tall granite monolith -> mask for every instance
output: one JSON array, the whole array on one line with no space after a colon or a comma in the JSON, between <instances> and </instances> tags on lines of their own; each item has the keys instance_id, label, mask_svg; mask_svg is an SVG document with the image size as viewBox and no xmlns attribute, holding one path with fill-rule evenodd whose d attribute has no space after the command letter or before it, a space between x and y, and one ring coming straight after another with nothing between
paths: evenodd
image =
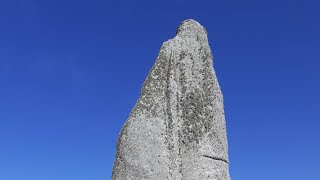
<instances>
[{"instance_id":1,"label":"tall granite monolith","mask_svg":"<svg viewBox=\"0 0 320 180\"><path fill-rule=\"evenodd\" d=\"M207 33L204 27L194 20L185 20L178 28L175 37L163 43L156 61L143 85L140 97L120 133L117 144L116 157L113 169L112 180L230 180L229 169L228 150L223 102L223 97L213 67L213 61L207 37Z\"/></svg>"}]
</instances>

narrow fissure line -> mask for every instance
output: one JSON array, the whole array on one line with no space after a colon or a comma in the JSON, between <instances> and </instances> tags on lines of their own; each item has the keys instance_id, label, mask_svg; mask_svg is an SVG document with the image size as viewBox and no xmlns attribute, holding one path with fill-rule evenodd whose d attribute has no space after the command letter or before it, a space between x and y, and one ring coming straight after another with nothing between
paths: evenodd
<instances>
[{"instance_id":1,"label":"narrow fissure line","mask_svg":"<svg viewBox=\"0 0 320 180\"><path fill-rule=\"evenodd\" d=\"M219 161L222 161L228 164L230 163L226 160L222 158L218 157L211 156L205 155L203 155L203 157L208 158Z\"/></svg>"},{"instance_id":2,"label":"narrow fissure line","mask_svg":"<svg viewBox=\"0 0 320 180\"><path fill-rule=\"evenodd\" d=\"M178 171L181 176L181 179L183 179L182 167L182 163L181 146L181 134L180 130L181 126L181 119L179 111L180 105L179 82L177 75L177 65L176 60L175 58L173 62L174 74L174 80L176 83L176 90L177 88L176 95L176 116L177 134L178 156Z\"/></svg>"},{"instance_id":3,"label":"narrow fissure line","mask_svg":"<svg viewBox=\"0 0 320 180\"><path fill-rule=\"evenodd\" d=\"M167 88L165 93L166 99L166 111L167 115L166 128L166 133L167 139L166 139L168 144L167 145L169 153L169 178L172 178L173 174L173 170L172 163L170 160L172 155L172 134L172 114L170 108L170 90L169 92L170 86L170 73L171 69L170 67L172 52L171 52L168 63L167 70L166 88Z\"/></svg>"},{"instance_id":4,"label":"narrow fissure line","mask_svg":"<svg viewBox=\"0 0 320 180\"><path fill-rule=\"evenodd\" d=\"M166 109L167 113L167 127L166 134L167 132L168 149L170 154L169 157L169 168L170 166L169 176L175 179L179 178L180 179L182 175L181 171L182 167L181 160L180 137L180 126L178 109L179 109L178 95L177 80L176 64L175 60L173 56L173 52L172 50L168 61L167 74L167 84L166 101L167 105Z\"/></svg>"}]
</instances>

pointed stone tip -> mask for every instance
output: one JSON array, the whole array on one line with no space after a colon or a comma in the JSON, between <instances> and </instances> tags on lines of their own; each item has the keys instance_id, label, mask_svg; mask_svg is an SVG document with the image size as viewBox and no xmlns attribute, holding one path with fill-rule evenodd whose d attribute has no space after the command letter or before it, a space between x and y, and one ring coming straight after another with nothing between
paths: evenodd
<instances>
[{"instance_id":1,"label":"pointed stone tip","mask_svg":"<svg viewBox=\"0 0 320 180\"><path fill-rule=\"evenodd\" d=\"M176 33L177 35L184 34L202 34L207 36L207 32L205 28L198 22L196 20L190 19L186 19L188 20L184 20L179 26Z\"/></svg>"}]
</instances>

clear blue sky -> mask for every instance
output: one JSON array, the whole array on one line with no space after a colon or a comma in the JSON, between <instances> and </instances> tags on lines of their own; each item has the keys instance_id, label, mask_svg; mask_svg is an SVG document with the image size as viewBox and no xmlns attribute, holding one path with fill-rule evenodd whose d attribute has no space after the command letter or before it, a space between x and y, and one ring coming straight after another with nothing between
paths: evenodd
<instances>
[{"instance_id":1,"label":"clear blue sky","mask_svg":"<svg viewBox=\"0 0 320 180\"><path fill-rule=\"evenodd\" d=\"M194 18L206 27L214 57L215 68L224 94L229 143L230 161L230 173L234 180L319 180L320 156L320 94L320 2L316 0L270 0L266 1L248 0L211 1L171 0L154 1L106 0L57 0L53 1L27 0L0 0L0 180L105 180L110 179L115 153L116 140L120 130L139 96L141 86L155 60L162 42L174 37L176 29L180 22L188 18Z\"/></svg>"}]
</instances>

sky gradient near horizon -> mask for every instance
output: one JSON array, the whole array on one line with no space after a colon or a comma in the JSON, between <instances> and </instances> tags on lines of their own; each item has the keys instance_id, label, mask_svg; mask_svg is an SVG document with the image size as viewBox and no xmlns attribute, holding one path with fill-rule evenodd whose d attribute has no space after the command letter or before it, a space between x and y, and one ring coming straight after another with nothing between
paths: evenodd
<instances>
[{"instance_id":1,"label":"sky gradient near horizon","mask_svg":"<svg viewBox=\"0 0 320 180\"><path fill-rule=\"evenodd\" d=\"M117 138L121 128L138 98L142 84L154 62L163 42L175 36L176 29L183 20L192 18L198 21L207 29L214 60L214 66L224 95L225 109L229 142L230 174L233 180L312 180L319 179L320 158L320 114L320 22L320 2L316 0L271 0L265 1L243 0L218 1L164 0L160 1L98 0L87 1L81 0L59 0L51 1L29 0L1 0L0 5L0 180L110 180Z\"/></svg>"}]
</instances>

